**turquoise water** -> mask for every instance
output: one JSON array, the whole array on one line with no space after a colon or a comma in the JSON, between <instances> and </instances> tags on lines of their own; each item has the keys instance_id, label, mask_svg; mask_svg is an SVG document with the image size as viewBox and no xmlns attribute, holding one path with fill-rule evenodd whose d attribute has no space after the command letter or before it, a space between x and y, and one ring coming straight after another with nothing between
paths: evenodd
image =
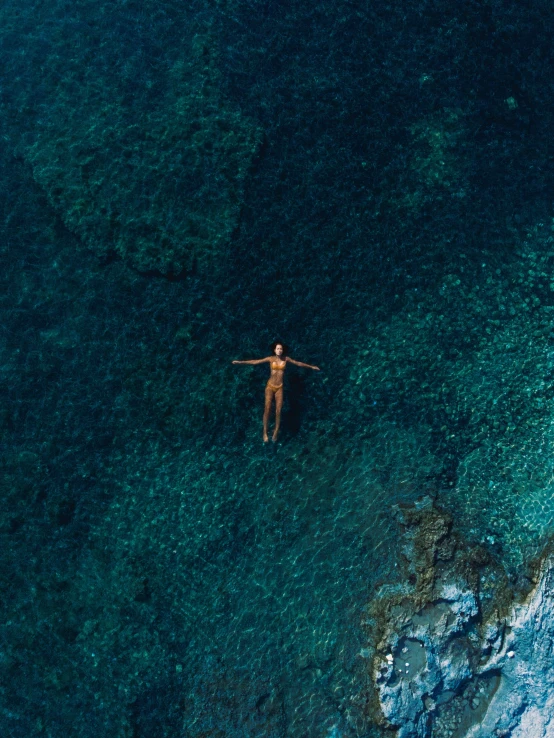
<instances>
[{"instance_id":1,"label":"turquoise water","mask_svg":"<svg viewBox=\"0 0 554 738\"><path fill-rule=\"evenodd\" d=\"M373 720L365 609L377 584L394 579L399 549L391 506L427 494L451 511L462 532L494 550L514 577L552 532L552 311L554 307L550 67L551 11L538 4L518 12L493 4L483 9L421 3L406 7L309 4L257 5L237 3L4 4L0 16L3 65L0 154L2 462L0 724L3 736L149 737L378 736ZM263 446L261 422L267 367L232 367L231 360L263 357L276 338L290 344L292 358L322 367L320 373L288 368L280 442Z\"/></svg>"}]
</instances>

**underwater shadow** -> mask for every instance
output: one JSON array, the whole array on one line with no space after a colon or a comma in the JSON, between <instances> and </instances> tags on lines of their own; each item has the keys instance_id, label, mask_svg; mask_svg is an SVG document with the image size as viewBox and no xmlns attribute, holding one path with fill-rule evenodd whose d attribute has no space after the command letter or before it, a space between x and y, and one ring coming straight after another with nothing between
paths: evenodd
<instances>
[{"instance_id":1,"label":"underwater shadow","mask_svg":"<svg viewBox=\"0 0 554 738\"><path fill-rule=\"evenodd\" d=\"M291 375L289 378L285 404L283 409L282 422L282 427L289 436L296 436L300 431L302 424L302 418L305 411L305 402L306 386L304 377L297 375Z\"/></svg>"}]
</instances>

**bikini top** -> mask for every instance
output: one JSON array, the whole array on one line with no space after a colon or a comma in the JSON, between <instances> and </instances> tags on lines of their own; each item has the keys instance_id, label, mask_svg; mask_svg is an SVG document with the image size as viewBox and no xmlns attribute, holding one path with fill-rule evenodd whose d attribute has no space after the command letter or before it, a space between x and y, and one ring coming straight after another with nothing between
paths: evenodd
<instances>
[{"instance_id":1,"label":"bikini top","mask_svg":"<svg viewBox=\"0 0 554 738\"><path fill-rule=\"evenodd\" d=\"M284 370L286 366L286 362L285 362L280 365L276 362L272 362L271 365L271 369L274 370Z\"/></svg>"}]
</instances>

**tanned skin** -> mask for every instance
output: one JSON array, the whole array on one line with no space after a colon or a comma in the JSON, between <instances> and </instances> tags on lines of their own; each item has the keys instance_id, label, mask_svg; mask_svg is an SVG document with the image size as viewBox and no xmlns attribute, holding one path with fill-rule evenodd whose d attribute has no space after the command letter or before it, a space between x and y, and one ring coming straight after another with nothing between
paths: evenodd
<instances>
[{"instance_id":1,"label":"tanned skin","mask_svg":"<svg viewBox=\"0 0 554 738\"><path fill-rule=\"evenodd\" d=\"M263 440L265 444L269 441L267 429L272 403L272 398L275 397L275 405L276 415L275 428L272 437L273 442L277 441L280 425L281 412L283 401L283 380L286 363L290 363L300 367L308 368L313 370L320 371L319 367L297 361L287 356L283 357L284 350L283 345L278 343L275 347L273 356L266 357L261 359L240 361L234 360L233 364L257 365L264 363L271 363L271 369L270 377L265 389L265 403L263 419Z\"/></svg>"}]
</instances>

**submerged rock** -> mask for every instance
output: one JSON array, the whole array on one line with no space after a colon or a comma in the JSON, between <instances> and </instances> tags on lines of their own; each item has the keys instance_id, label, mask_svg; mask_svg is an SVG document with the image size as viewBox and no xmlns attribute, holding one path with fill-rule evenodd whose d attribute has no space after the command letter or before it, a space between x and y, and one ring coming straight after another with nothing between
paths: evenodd
<instances>
[{"instance_id":1,"label":"submerged rock","mask_svg":"<svg viewBox=\"0 0 554 738\"><path fill-rule=\"evenodd\" d=\"M427 497L413 508L396 508L399 523L403 529L404 574L407 584L381 586L371 607L372 636L376 645L372 674L378 697L377 719L383 727L395 729L398 738L491 738L497 736L547 738L554 736L554 695L549 687L554 677L554 664L551 657L554 647L554 556L545 556L534 588L521 603L514 603L514 595L502 568L481 546L469 546L451 527L452 521L448 515L436 509Z\"/></svg>"},{"instance_id":2,"label":"submerged rock","mask_svg":"<svg viewBox=\"0 0 554 738\"><path fill-rule=\"evenodd\" d=\"M24 34L22 54L15 55L4 93L12 102L3 109L2 131L15 153L25 161L65 225L104 260L117 256L136 269L175 276L197 267L212 274L224 260L231 237L239 222L246 179L262 140L262 132L256 122L246 117L225 93L219 59L217 34L208 23L195 22L183 7L174 22L185 26L178 51L163 49L163 37L156 38L154 28L147 34L126 12L124 3L105 8L87 1L57 17L58 9L28 9L28 28L49 23L48 45L40 32ZM0 42L20 32L20 9L9 4L0 11ZM147 3L142 10L160 35L165 28L155 3ZM29 74L29 57L42 73ZM155 38L161 49L149 49Z\"/></svg>"}]
</instances>

